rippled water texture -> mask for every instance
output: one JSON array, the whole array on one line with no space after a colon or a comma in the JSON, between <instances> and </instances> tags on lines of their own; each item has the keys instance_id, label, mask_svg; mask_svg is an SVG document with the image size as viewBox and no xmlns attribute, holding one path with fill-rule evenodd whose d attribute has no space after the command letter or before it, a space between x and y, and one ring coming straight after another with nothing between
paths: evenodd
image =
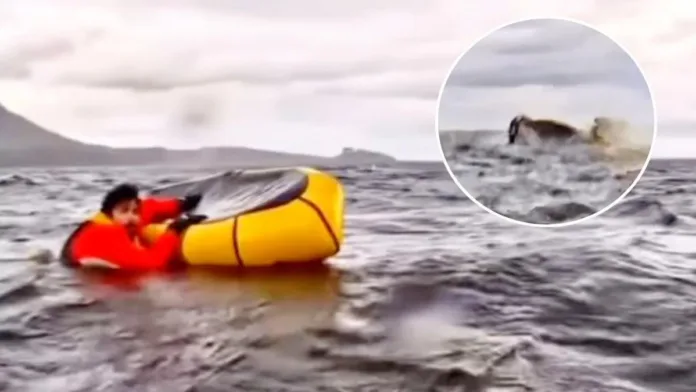
<instances>
[{"instance_id":1,"label":"rippled water texture","mask_svg":"<svg viewBox=\"0 0 696 392\"><path fill-rule=\"evenodd\" d=\"M97 203L103 192L117 181L130 180L157 185L217 172L220 169L179 171L158 168L9 171L1 182L0 223L1 272L0 277L0 391L417 391L631 391L692 392L696 383L696 300L694 220L695 162L655 161L627 200L606 214L582 224L554 230L511 225L473 205L455 186L442 165L336 170L348 190L347 242L330 270L275 271L262 274L196 270L174 276L102 276L68 271L55 264L40 266L20 258L42 246L56 249L69 230Z\"/></svg>"},{"instance_id":2,"label":"rippled water texture","mask_svg":"<svg viewBox=\"0 0 696 392\"><path fill-rule=\"evenodd\" d=\"M462 186L478 201L492 210L519 221L544 224L574 221L593 214L607 207L623 194L633 182L645 162L647 152L641 153L622 151L620 157L609 155L612 151L581 143L539 146L507 145L506 135L502 132L474 132L442 131L439 136L448 165Z\"/></svg>"}]
</instances>

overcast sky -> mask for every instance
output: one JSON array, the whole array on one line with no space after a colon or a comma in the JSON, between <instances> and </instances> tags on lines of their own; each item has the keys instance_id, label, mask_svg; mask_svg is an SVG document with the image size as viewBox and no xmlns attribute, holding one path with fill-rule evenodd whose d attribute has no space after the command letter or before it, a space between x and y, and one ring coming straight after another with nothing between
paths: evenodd
<instances>
[{"instance_id":1,"label":"overcast sky","mask_svg":"<svg viewBox=\"0 0 696 392\"><path fill-rule=\"evenodd\" d=\"M649 88L638 66L625 51L607 36L587 26L570 21L549 19L536 19L515 23L493 32L477 43L459 59L447 80L440 103L439 112L440 129L474 130L479 129L504 130L513 116L523 113L535 118L553 118L585 129L597 115L625 119L642 129L641 136L653 129L653 106Z\"/></svg>"},{"instance_id":2,"label":"overcast sky","mask_svg":"<svg viewBox=\"0 0 696 392\"><path fill-rule=\"evenodd\" d=\"M646 73L657 100L660 125L657 153L696 154L684 143L696 128L696 53L692 49L696 43L696 8L688 1L541 1L498 0L486 3L451 0L308 0L255 2L244 0L1 0L0 9L0 103L50 129L81 140L119 145L162 145L178 147L205 144L223 144L333 154L346 145L378 149L405 158L438 158L440 154L435 129L436 102L439 89L455 59L477 39L503 24L541 16L573 17L595 25L633 53Z\"/></svg>"}]
</instances>

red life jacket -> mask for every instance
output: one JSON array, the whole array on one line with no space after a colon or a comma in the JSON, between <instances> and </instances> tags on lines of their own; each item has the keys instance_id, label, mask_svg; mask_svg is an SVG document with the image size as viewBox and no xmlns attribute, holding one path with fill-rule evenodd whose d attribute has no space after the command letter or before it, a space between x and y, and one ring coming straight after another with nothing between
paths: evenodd
<instances>
[{"instance_id":1,"label":"red life jacket","mask_svg":"<svg viewBox=\"0 0 696 392\"><path fill-rule=\"evenodd\" d=\"M143 227L152 223L158 223L168 219L175 219L180 213L181 207L178 199L159 199L150 198L142 200L140 226L134 238L125 227L115 222L105 214L100 212L81 224L67 239L61 253L61 259L67 265L74 267L98 267L115 269L138 270L164 269L178 253L180 243L179 236L171 231L167 231L156 241L148 246L144 242L140 233Z\"/></svg>"}]
</instances>

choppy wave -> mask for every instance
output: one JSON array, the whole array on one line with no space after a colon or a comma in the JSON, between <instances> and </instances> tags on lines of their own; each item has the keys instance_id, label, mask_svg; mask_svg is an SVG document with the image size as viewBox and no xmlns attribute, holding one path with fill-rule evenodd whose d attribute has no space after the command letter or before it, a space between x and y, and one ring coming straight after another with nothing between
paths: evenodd
<instances>
[{"instance_id":1,"label":"choppy wave","mask_svg":"<svg viewBox=\"0 0 696 392\"><path fill-rule=\"evenodd\" d=\"M595 119L594 124L589 128L593 144L600 146L604 155L610 158L614 167L623 171L636 170L641 170L648 157L652 146L653 134L653 128L635 126L624 120L600 117Z\"/></svg>"},{"instance_id":2,"label":"choppy wave","mask_svg":"<svg viewBox=\"0 0 696 392\"><path fill-rule=\"evenodd\" d=\"M526 127L532 129L540 123L555 124L559 127L572 130L578 137L565 140L566 144L584 143L592 146L594 152L600 154L601 158L611 163L613 168L619 172L642 169L643 165L649 154L652 145L653 131L651 127L635 125L624 119L608 117L595 117L589 125L579 127L554 119L532 120ZM556 149L559 143L556 139L551 143L543 138L530 136L536 133L530 130L527 142L537 149L548 148Z\"/></svg>"},{"instance_id":3,"label":"choppy wave","mask_svg":"<svg viewBox=\"0 0 696 392\"><path fill-rule=\"evenodd\" d=\"M8 175L0 176L0 187L6 186L17 185L35 186L40 184L39 180L34 179L24 176L17 174L10 174Z\"/></svg>"},{"instance_id":4,"label":"choppy wave","mask_svg":"<svg viewBox=\"0 0 696 392\"><path fill-rule=\"evenodd\" d=\"M611 204L626 191L636 178L647 159L651 144L651 133L629 126L626 122L605 118L597 118L594 126L578 133L584 137L566 143L549 145L508 145L505 132L483 131L440 131L440 140L445 157L450 168L464 188L477 200L489 208L506 216L532 223L554 223L575 220L591 215Z\"/></svg>"},{"instance_id":5,"label":"choppy wave","mask_svg":"<svg viewBox=\"0 0 696 392\"><path fill-rule=\"evenodd\" d=\"M694 277L696 216L692 194L696 193L693 162L655 162L628 198L601 217L567 228L548 230L511 225L477 208L455 186L441 164L418 167L343 168L335 171L348 189L347 241L340 255L331 261L332 269L270 271L262 273L228 273L218 270L197 270L174 276L131 276L86 274L68 271L55 264L37 265L22 258L38 248L58 249L60 243L114 182L133 181L155 187L213 173L191 169L184 172L163 168L29 170L7 174L24 180L4 184L0 203L0 355L0 390L23 391L243 390L248 391L292 390L300 392L322 390L446 391L691 392L696 382L694 328L696 281ZM526 164L522 154L490 148L513 166ZM488 135L473 134L474 151L487 143Z\"/></svg>"}]
</instances>

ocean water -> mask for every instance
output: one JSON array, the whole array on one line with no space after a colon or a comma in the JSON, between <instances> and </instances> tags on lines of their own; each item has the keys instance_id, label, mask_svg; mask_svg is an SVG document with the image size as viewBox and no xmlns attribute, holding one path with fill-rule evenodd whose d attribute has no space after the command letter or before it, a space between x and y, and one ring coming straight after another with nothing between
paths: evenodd
<instances>
[{"instance_id":1,"label":"ocean water","mask_svg":"<svg viewBox=\"0 0 696 392\"><path fill-rule=\"evenodd\" d=\"M459 191L441 164L335 169L347 189L347 239L341 254L328 261L330 268L260 272L193 270L173 275L103 275L67 270L56 264L38 265L25 257L40 248L56 250L70 230L95 207L104 191L123 179L155 186L218 172L220 168L201 169L147 168L105 168L5 170L0 177L0 391L389 391L629 391L692 392L696 383L696 305L694 192L696 187L693 161L654 161L626 200L606 214L584 223L560 229L531 228L510 224L479 209Z\"/></svg>"},{"instance_id":2,"label":"ocean water","mask_svg":"<svg viewBox=\"0 0 696 392\"><path fill-rule=\"evenodd\" d=\"M633 128L620 122L607 120L608 125L598 126L597 133L602 139L602 143L589 143L581 139L567 143L545 143L537 141L524 145L508 145L506 132L478 131L440 131L440 140L443 152L449 166L457 180L476 200L497 213L519 221L540 224L560 223L577 220L593 214L610 205L626 191L634 181L645 163L650 149L651 133L643 131L630 132Z\"/></svg>"}]
</instances>

